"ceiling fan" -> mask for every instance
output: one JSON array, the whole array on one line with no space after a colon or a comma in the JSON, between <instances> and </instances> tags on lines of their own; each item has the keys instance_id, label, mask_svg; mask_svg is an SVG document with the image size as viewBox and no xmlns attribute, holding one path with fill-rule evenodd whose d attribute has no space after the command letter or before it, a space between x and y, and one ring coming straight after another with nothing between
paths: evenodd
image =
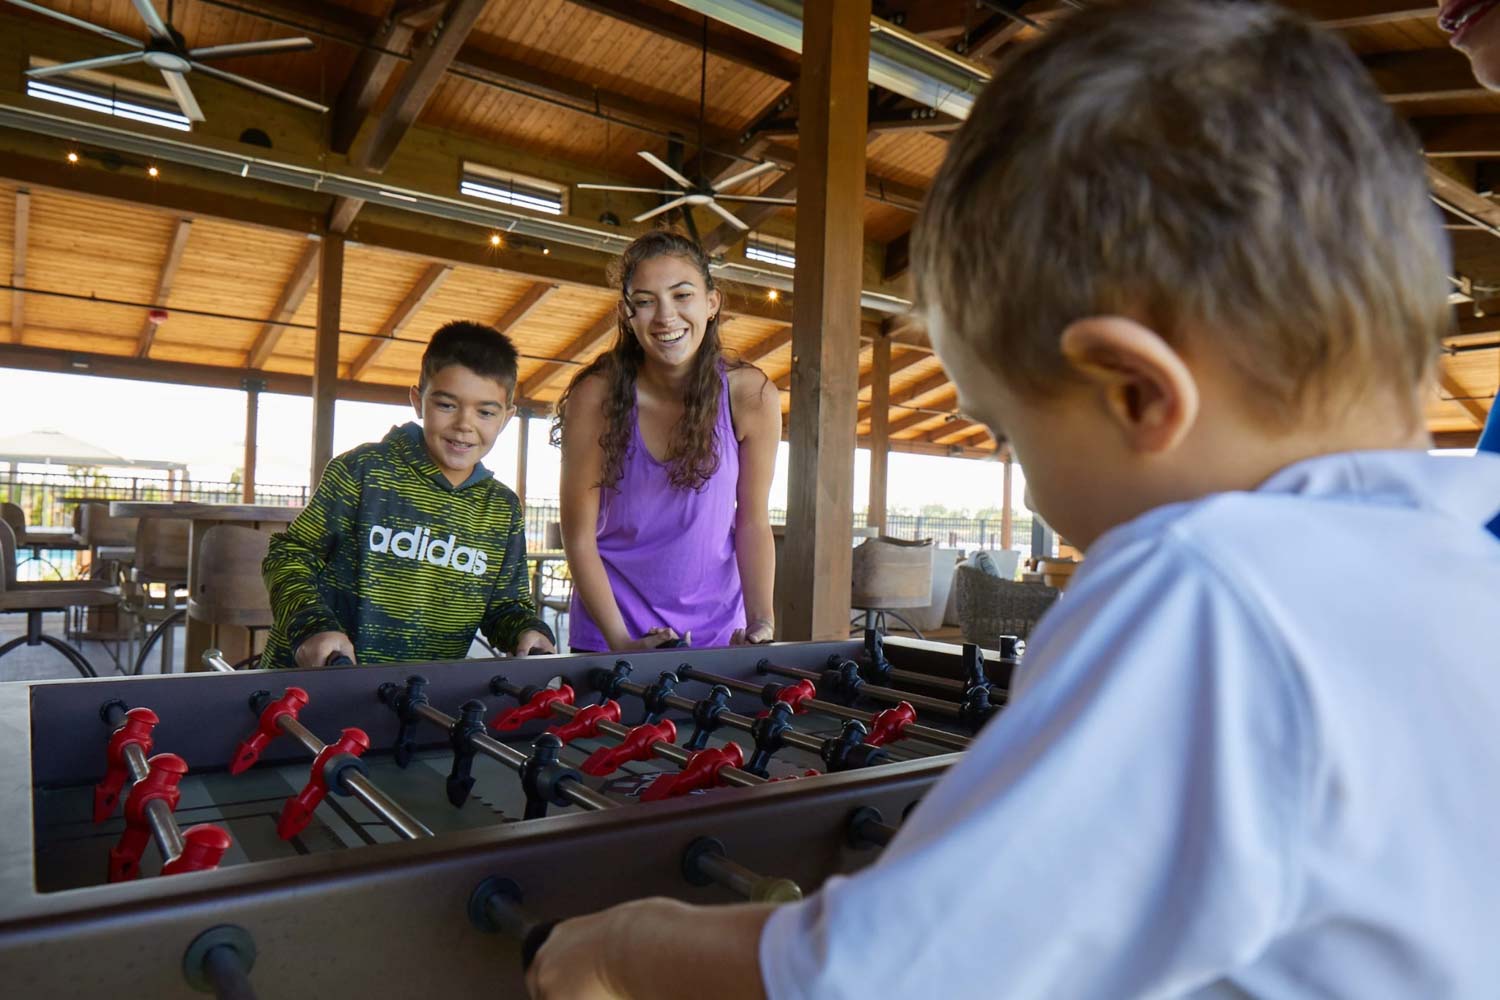
<instances>
[{"instance_id":1,"label":"ceiling fan","mask_svg":"<svg viewBox=\"0 0 1500 1000\"><path fill-rule=\"evenodd\" d=\"M706 106L706 66L708 46L708 20L705 16L700 83L700 106L698 126L699 168L701 177L696 181L691 180L678 169L647 150L639 150L637 154L681 187L675 189L581 183L576 187L587 189L664 195L673 198L634 217L633 221L642 222L669 211L690 206L706 207L740 230L748 230L749 226L722 205L719 201L795 205L795 199L752 195L728 195L721 192L779 167L775 162L763 162L715 183L709 182L702 174L704 146L703 135ZM684 210L684 220L696 239L697 233L690 214Z\"/></svg>"},{"instance_id":2,"label":"ceiling fan","mask_svg":"<svg viewBox=\"0 0 1500 1000\"><path fill-rule=\"evenodd\" d=\"M234 43L188 49L182 35L170 26L171 4L169 0L167 20L158 14L151 0L130 0L148 30L149 39L145 42L92 23L25 0L5 0L11 4L95 33L133 48L130 52L29 69L26 76L37 78L138 63L143 63L160 71L184 116L194 122L206 121L205 117L186 80L186 74L195 71L319 112L327 112L327 106L248 78L207 65L205 60L309 50L315 46L311 39L303 37Z\"/></svg>"}]
</instances>

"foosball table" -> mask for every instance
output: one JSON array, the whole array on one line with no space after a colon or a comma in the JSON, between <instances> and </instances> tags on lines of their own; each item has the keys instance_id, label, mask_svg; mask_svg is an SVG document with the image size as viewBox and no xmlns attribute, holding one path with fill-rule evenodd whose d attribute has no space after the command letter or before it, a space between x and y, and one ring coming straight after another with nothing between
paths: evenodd
<instances>
[{"instance_id":1,"label":"foosball table","mask_svg":"<svg viewBox=\"0 0 1500 1000\"><path fill-rule=\"evenodd\" d=\"M19 997L192 997L371 997L414 989L522 997L524 966L554 921L645 896L666 895L697 903L791 900L874 860L912 807L1003 703L1017 659L1017 643L1003 639L1000 652L868 635L862 640L596 656L588 655L15 683L0 686L0 772L9 784L0 816L0 966L7 995Z\"/></svg>"}]
</instances>

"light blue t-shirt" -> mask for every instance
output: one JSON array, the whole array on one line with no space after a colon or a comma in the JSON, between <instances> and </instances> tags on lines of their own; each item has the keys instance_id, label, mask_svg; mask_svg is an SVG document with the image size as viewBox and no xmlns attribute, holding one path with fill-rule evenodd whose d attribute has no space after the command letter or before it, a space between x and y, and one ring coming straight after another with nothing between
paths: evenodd
<instances>
[{"instance_id":1,"label":"light blue t-shirt","mask_svg":"<svg viewBox=\"0 0 1500 1000\"><path fill-rule=\"evenodd\" d=\"M1500 996L1500 542L1482 528L1500 506L1500 456L1439 457L1420 452L1361 452L1321 457L1285 468L1254 492L1228 493L1157 509L1109 532L1092 547L1067 592L1034 631L1014 700L925 798L875 865L775 912L759 941L763 981L771 998L1010 998L1261 997L1365 1000Z\"/></svg>"}]
</instances>

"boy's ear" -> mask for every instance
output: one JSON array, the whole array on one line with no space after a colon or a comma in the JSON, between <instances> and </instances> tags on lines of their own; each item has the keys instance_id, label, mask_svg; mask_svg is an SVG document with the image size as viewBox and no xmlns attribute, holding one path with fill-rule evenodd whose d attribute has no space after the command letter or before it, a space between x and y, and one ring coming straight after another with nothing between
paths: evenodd
<instances>
[{"instance_id":1,"label":"boy's ear","mask_svg":"<svg viewBox=\"0 0 1500 1000\"><path fill-rule=\"evenodd\" d=\"M422 416L422 396L420 388L414 385L409 388L409 400L418 418Z\"/></svg>"},{"instance_id":2,"label":"boy's ear","mask_svg":"<svg viewBox=\"0 0 1500 1000\"><path fill-rule=\"evenodd\" d=\"M1060 347L1071 368L1100 393L1107 411L1133 449L1140 452L1159 453L1175 449L1192 427L1198 414L1199 396L1196 380L1180 355L1155 331L1137 321L1121 316L1094 316L1073 322L1062 332Z\"/></svg>"}]
</instances>

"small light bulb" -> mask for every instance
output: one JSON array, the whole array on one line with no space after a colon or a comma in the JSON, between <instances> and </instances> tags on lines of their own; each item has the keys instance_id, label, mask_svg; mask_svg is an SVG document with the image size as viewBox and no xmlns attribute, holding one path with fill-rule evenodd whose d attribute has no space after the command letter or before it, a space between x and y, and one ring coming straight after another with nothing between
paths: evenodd
<instances>
[{"instance_id":1,"label":"small light bulb","mask_svg":"<svg viewBox=\"0 0 1500 1000\"><path fill-rule=\"evenodd\" d=\"M73 151L69 151L66 155L67 162L71 164L77 164L79 161L79 157L77 153Z\"/></svg>"},{"instance_id":2,"label":"small light bulb","mask_svg":"<svg viewBox=\"0 0 1500 1000\"><path fill-rule=\"evenodd\" d=\"M149 165L147 171L148 175L152 178L158 178L160 171L155 165Z\"/></svg>"},{"instance_id":3,"label":"small light bulb","mask_svg":"<svg viewBox=\"0 0 1500 1000\"><path fill-rule=\"evenodd\" d=\"M779 290L772 288L767 293L768 301L775 302L779 301Z\"/></svg>"},{"instance_id":4,"label":"small light bulb","mask_svg":"<svg viewBox=\"0 0 1500 1000\"><path fill-rule=\"evenodd\" d=\"M490 234L489 242L492 247L497 247L501 246L502 240L501 236L498 233Z\"/></svg>"},{"instance_id":5,"label":"small light bulb","mask_svg":"<svg viewBox=\"0 0 1500 1000\"><path fill-rule=\"evenodd\" d=\"M550 248L546 247L542 247L542 255L550 255Z\"/></svg>"}]
</instances>

